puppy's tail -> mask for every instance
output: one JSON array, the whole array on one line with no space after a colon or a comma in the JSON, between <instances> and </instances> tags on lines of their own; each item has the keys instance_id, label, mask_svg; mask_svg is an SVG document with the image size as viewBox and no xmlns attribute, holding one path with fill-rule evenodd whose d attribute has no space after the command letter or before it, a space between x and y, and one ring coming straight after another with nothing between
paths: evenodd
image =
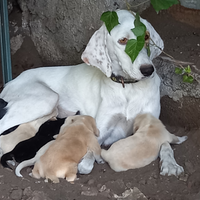
<instances>
[{"instance_id":1,"label":"puppy's tail","mask_svg":"<svg viewBox=\"0 0 200 200\"><path fill-rule=\"evenodd\" d=\"M36 163L36 159L34 156L34 158L27 160L26 160L22 162L16 167L15 172L16 176L21 177L23 177L20 172L23 168L33 165L34 165L35 161Z\"/></svg>"},{"instance_id":2,"label":"puppy's tail","mask_svg":"<svg viewBox=\"0 0 200 200\"><path fill-rule=\"evenodd\" d=\"M108 162L109 161L109 157L107 151L108 150L101 149L101 157L102 157L104 161Z\"/></svg>"},{"instance_id":3,"label":"puppy's tail","mask_svg":"<svg viewBox=\"0 0 200 200\"><path fill-rule=\"evenodd\" d=\"M4 168L8 168L12 170L12 168L8 165L7 161L9 160L13 160L13 156L12 153L9 152L5 154L1 157L1 163Z\"/></svg>"}]
</instances>

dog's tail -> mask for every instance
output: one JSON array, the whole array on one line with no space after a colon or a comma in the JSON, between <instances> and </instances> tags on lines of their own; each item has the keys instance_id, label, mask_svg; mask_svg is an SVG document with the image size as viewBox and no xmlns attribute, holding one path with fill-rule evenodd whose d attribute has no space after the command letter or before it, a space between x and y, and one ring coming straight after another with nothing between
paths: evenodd
<instances>
[{"instance_id":1,"label":"dog's tail","mask_svg":"<svg viewBox=\"0 0 200 200\"><path fill-rule=\"evenodd\" d=\"M35 161L36 163L37 158L34 157L34 158L27 160L26 160L22 162L16 167L15 172L16 176L21 177L23 177L20 172L23 168L33 165L34 165Z\"/></svg>"},{"instance_id":2,"label":"dog's tail","mask_svg":"<svg viewBox=\"0 0 200 200\"><path fill-rule=\"evenodd\" d=\"M12 170L12 168L8 165L7 161L9 160L13 160L13 154L10 152L9 152L5 154L1 157L1 163L4 168L8 168Z\"/></svg>"},{"instance_id":3,"label":"dog's tail","mask_svg":"<svg viewBox=\"0 0 200 200\"><path fill-rule=\"evenodd\" d=\"M109 161L109 157L107 151L108 150L102 149L101 150L101 157L102 157L104 161L108 162Z\"/></svg>"}]
</instances>

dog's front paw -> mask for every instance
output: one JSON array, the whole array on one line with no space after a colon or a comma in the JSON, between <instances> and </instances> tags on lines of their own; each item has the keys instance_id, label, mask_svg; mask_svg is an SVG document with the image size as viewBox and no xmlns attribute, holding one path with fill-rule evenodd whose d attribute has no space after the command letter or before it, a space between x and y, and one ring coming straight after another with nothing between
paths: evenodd
<instances>
[{"instance_id":1,"label":"dog's front paw","mask_svg":"<svg viewBox=\"0 0 200 200\"><path fill-rule=\"evenodd\" d=\"M183 174L184 170L182 166L178 165L175 159L174 158L174 153L169 143L168 144L167 142L162 144L160 152L160 171L161 169L160 174L162 175L166 175L170 176L172 175L179 176L182 172Z\"/></svg>"},{"instance_id":2,"label":"dog's front paw","mask_svg":"<svg viewBox=\"0 0 200 200\"><path fill-rule=\"evenodd\" d=\"M161 161L160 174L164 176L167 175L169 176L173 175L177 176L177 177L183 173L184 173L184 170L182 166L178 165L174 159L175 162L172 162L172 160L169 161Z\"/></svg>"}]
</instances>

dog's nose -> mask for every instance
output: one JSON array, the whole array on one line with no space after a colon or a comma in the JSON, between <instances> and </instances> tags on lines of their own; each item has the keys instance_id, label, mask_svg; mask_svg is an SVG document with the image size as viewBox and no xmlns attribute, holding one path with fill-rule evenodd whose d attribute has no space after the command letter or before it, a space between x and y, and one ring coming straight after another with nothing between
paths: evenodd
<instances>
[{"instance_id":1,"label":"dog's nose","mask_svg":"<svg viewBox=\"0 0 200 200\"><path fill-rule=\"evenodd\" d=\"M145 76L149 76L154 72L154 68L153 65L141 65L140 69L141 73Z\"/></svg>"}]
</instances>

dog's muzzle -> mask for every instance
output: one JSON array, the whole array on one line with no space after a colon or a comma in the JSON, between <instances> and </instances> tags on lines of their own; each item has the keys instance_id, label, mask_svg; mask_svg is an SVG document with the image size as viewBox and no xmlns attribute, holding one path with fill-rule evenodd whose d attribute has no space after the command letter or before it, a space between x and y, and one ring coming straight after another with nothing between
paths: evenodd
<instances>
[{"instance_id":1,"label":"dog's muzzle","mask_svg":"<svg viewBox=\"0 0 200 200\"><path fill-rule=\"evenodd\" d=\"M151 76L154 71L154 69L153 65L141 65L140 70L142 74L146 77Z\"/></svg>"}]
</instances>

